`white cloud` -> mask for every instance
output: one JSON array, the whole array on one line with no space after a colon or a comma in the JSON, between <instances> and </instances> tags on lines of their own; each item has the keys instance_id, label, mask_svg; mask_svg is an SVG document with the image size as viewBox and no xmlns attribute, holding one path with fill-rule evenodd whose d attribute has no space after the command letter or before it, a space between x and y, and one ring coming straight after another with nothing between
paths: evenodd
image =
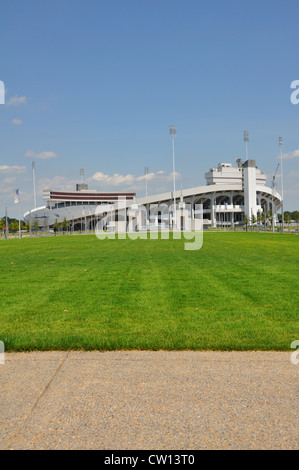
<instances>
[{"instance_id":1,"label":"white cloud","mask_svg":"<svg viewBox=\"0 0 299 470\"><path fill-rule=\"evenodd\" d=\"M16 95L12 97L6 102L7 106L18 106L24 104L26 104L27 100L27 97L25 96L20 96Z\"/></svg>"},{"instance_id":2,"label":"white cloud","mask_svg":"<svg viewBox=\"0 0 299 470\"><path fill-rule=\"evenodd\" d=\"M283 154L282 157L283 159L287 159L298 158L299 156L299 149L297 149L292 152ZM280 156L277 157L280 158Z\"/></svg>"},{"instance_id":3,"label":"white cloud","mask_svg":"<svg viewBox=\"0 0 299 470\"><path fill-rule=\"evenodd\" d=\"M22 124L22 120L18 119L15 118L14 120L13 118L11 122L16 125L21 125Z\"/></svg>"},{"instance_id":4,"label":"white cloud","mask_svg":"<svg viewBox=\"0 0 299 470\"><path fill-rule=\"evenodd\" d=\"M67 191L70 190L75 190L75 186L78 181L74 180L70 180L68 177L62 176L57 175L52 178L41 178L38 182L38 190L41 194L44 189L63 190Z\"/></svg>"},{"instance_id":5,"label":"white cloud","mask_svg":"<svg viewBox=\"0 0 299 470\"><path fill-rule=\"evenodd\" d=\"M15 189L11 186L1 184L0 187L0 194L5 195L9 195L10 193L11 197L11 202L13 197L14 196L12 196Z\"/></svg>"},{"instance_id":6,"label":"white cloud","mask_svg":"<svg viewBox=\"0 0 299 470\"><path fill-rule=\"evenodd\" d=\"M126 175L122 175L115 173L114 175L110 176L105 174L101 172L96 172L92 177L92 179L98 182L102 185L107 186L132 185L134 182L134 176L130 174Z\"/></svg>"},{"instance_id":7,"label":"white cloud","mask_svg":"<svg viewBox=\"0 0 299 470\"><path fill-rule=\"evenodd\" d=\"M297 195L299 192L299 188L293 188L295 189L290 189L284 190L284 194L295 195Z\"/></svg>"},{"instance_id":8,"label":"white cloud","mask_svg":"<svg viewBox=\"0 0 299 470\"><path fill-rule=\"evenodd\" d=\"M30 150L25 153L25 157L44 160L49 159L59 158L59 155L52 151L44 151L38 154L31 150Z\"/></svg>"},{"instance_id":9,"label":"white cloud","mask_svg":"<svg viewBox=\"0 0 299 470\"><path fill-rule=\"evenodd\" d=\"M116 173L112 175L108 175L101 172L96 172L92 177L85 180L85 183L88 183L89 189L104 190L113 190L117 188L117 190L135 190L141 192L141 197L145 190L145 175L136 176L132 174L123 175ZM43 190L47 189L71 191L75 190L78 179L71 179L66 176L57 175L51 178L46 177L38 180L37 187L37 192L40 196ZM148 173L148 194L153 194L172 190L173 173L168 174L163 171L158 171L157 173ZM180 173L176 173L177 181L180 177Z\"/></svg>"},{"instance_id":10,"label":"white cloud","mask_svg":"<svg viewBox=\"0 0 299 470\"><path fill-rule=\"evenodd\" d=\"M95 181L99 183L101 187L120 187L120 188L140 190L144 191L145 185L146 175L136 176L131 174L123 175L116 173L112 175L108 175L101 172L96 172L87 182L91 182ZM156 191L157 190L166 190L164 191L170 190L169 183L173 181L173 173L168 174L161 170L161 171L148 173L147 178L148 185L151 182L151 189ZM176 172L176 178L179 179L180 178L180 174Z\"/></svg>"},{"instance_id":11,"label":"white cloud","mask_svg":"<svg viewBox=\"0 0 299 470\"><path fill-rule=\"evenodd\" d=\"M11 166L7 165L0 165L0 173L8 174L9 173L16 173L21 174L19 173L24 173L27 171L25 166L19 166L15 165Z\"/></svg>"},{"instance_id":12,"label":"white cloud","mask_svg":"<svg viewBox=\"0 0 299 470\"><path fill-rule=\"evenodd\" d=\"M16 181L16 177L8 177L3 180L3 184L11 184L15 182Z\"/></svg>"}]
</instances>

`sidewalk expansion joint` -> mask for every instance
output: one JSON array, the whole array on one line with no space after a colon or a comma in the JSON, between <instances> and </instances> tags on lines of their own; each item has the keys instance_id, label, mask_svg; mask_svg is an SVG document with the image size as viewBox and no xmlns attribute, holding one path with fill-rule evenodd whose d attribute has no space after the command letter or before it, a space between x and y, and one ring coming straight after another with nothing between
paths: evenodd
<instances>
[{"instance_id":1,"label":"sidewalk expansion joint","mask_svg":"<svg viewBox=\"0 0 299 470\"><path fill-rule=\"evenodd\" d=\"M68 351L67 353L61 362L58 366L53 375L48 382L35 402L32 408L22 422L19 427L14 433L12 437L10 438L9 443L5 446L3 450L12 450L12 446L14 441L26 425L39 403L44 396L54 380L60 370L66 361L71 351Z\"/></svg>"}]
</instances>

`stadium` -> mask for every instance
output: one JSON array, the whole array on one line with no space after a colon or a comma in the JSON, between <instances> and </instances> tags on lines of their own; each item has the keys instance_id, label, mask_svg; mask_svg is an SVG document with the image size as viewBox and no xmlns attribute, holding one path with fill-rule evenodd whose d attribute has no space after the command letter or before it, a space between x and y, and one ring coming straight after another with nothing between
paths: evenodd
<instances>
[{"instance_id":1,"label":"stadium","mask_svg":"<svg viewBox=\"0 0 299 470\"><path fill-rule=\"evenodd\" d=\"M48 189L43 190L44 206L27 211L24 215L25 220L32 222L37 219L39 227L53 227L55 223L66 221L72 230L94 230L98 223L113 211L116 215L114 222L103 226L104 229L122 231L127 231L139 229L146 230L153 227L168 228L174 227L174 214L187 203L191 209L191 223L196 217L196 205L202 205L203 228L216 228L220 226L234 227L244 225L245 215L250 222L271 210L274 215L275 225L277 221L276 213L281 206L281 196L276 190L275 186L271 188L266 186L266 176L256 165L256 161L237 159L235 167L230 163L219 163L217 167L211 168L205 173L206 185L194 187L177 191L137 198L135 192L124 191L118 192L100 192L88 189L88 185L82 181L76 185L76 191L60 191ZM117 216L120 212L119 200L123 202L121 206L129 210L125 219ZM142 216L138 225L132 224L132 220L140 215L142 207ZM160 206L167 210L157 210Z\"/></svg>"}]
</instances>

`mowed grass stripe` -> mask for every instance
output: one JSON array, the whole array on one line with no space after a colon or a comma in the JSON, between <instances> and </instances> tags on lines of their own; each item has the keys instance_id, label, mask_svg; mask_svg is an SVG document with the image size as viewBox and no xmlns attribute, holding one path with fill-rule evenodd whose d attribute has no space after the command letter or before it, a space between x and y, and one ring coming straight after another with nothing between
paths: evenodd
<instances>
[{"instance_id":1,"label":"mowed grass stripe","mask_svg":"<svg viewBox=\"0 0 299 470\"><path fill-rule=\"evenodd\" d=\"M204 233L204 246L199 251L184 251L184 240L97 240L95 235L8 241L0 243L2 277L0 287L1 312L0 317L0 340L4 341L7 350L62 349L238 349L287 350L298 333L298 237L252 233Z\"/></svg>"}]
</instances>

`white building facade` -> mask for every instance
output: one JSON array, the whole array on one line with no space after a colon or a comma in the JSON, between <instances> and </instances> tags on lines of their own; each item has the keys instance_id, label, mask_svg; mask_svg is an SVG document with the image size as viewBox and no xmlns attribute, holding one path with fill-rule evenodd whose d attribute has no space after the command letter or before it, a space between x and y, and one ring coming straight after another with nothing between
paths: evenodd
<instances>
[{"instance_id":1,"label":"white building facade","mask_svg":"<svg viewBox=\"0 0 299 470\"><path fill-rule=\"evenodd\" d=\"M174 194L170 192L136 199L136 192L100 192L89 190L86 184L77 185L76 191L62 191L44 190L43 197L46 202L45 206L26 212L23 216L28 220L37 219L40 227L54 225L56 221L60 223L65 219L73 229L83 228L89 230L94 229L98 222L113 210L116 214L114 228L121 223L122 231L141 230L149 229L154 225L161 228L170 228L174 226L174 214L177 214L176 228L187 228L186 224L182 225L180 220L182 208L185 203L190 209L191 225L187 225L192 229L192 222L196 217L196 207L202 205L203 224L205 228L216 228L220 226L234 227L243 225L245 216L251 221L264 216L270 209L275 216L281 205L281 196L272 188L266 186L266 176L256 165L255 160L245 160L237 159L236 167L229 163L219 163L217 167L211 169L205 173L206 185L182 190L175 192L176 212L173 208ZM119 201L122 201L121 206L129 209L124 216L120 216ZM132 222L134 218L139 221L137 225Z\"/></svg>"}]
</instances>

